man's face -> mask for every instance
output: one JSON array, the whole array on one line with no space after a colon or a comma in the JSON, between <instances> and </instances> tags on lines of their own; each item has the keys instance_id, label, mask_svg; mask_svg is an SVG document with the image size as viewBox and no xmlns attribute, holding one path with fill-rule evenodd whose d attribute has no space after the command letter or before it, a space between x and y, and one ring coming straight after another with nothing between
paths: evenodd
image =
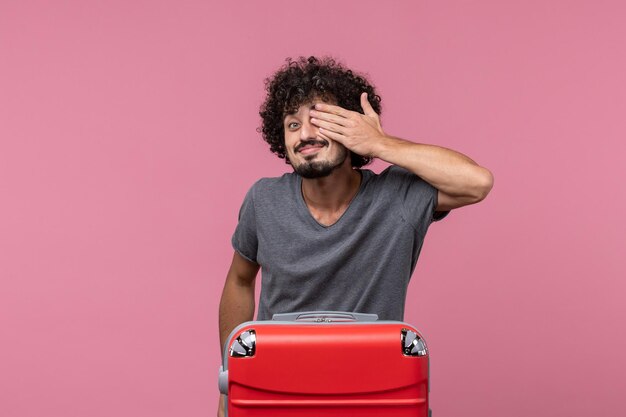
<instances>
[{"instance_id":1,"label":"man's face","mask_svg":"<svg viewBox=\"0 0 626 417\"><path fill-rule=\"evenodd\" d=\"M324 102L320 99L315 99L310 103L301 104L296 113L286 115L284 119L285 145L288 158L296 173L305 178L318 178L328 176L335 169L342 165L348 155L348 150L342 145L336 141L323 139L317 136L318 128L310 122L310 111L316 103Z\"/></svg>"}]
</instances>

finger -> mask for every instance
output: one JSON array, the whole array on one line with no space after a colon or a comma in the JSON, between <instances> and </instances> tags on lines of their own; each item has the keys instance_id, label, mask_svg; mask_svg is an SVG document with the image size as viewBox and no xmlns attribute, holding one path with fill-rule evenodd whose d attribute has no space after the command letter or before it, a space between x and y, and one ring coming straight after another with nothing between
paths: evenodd
<instances>
[{"instance_id":1,"label":"finger","mask_svg":"<svg viewBox=\"0 0 626 417\"><path fill-rule=\"evenodd\" d=\"M315 104L315 110L317 110L325 112L330 113L346 118L348 118L352 112L343 108L342 107L324 103L319 103Z\"/></svg>"},{"instance_id":2,"label":"finger","mask_svg":"<svg viewBox=\"0 0 626 417\"><path fill-rule=\"evenodd\" d=\"M365 115L372 116L377 115L377 114L371 105L368 99L368 95L366 91L361 94L361 106L363 110Z\"/></svg>"},{"instance_id":3,"label":"finger","mask_svg":"<svg viewBox=\"0 0 626 417\"><path fill-rule=\"evenodd\" d=\"M342 126L346 127L348 126L347 122L349 119L331 113L320 111L311 111L310 114L313 118L324 120L335 123Z\"/></svg>"},{"instance_id":4,"label":"finger","mask_svg":"<svg viewBox=\"0 0 626 417\"><path fill-rule=\"evenodd\" d=\"M318 131L317 136L320 140L321 139L328 141L331 141L332 139L324 134Z\"/></svg>"},{"instance_id":5,"label":"finger","mask_svg":"<svg viewBox=\"0 0 626 417\"><path fill-rule=\"evenodd\" d=\"M321 128L324 128L325 130L335 132L340 134L345 133L345 128L342 126L338 124L331 122L322 120L315 118L311 118L311 123Z\"/></svg>"},{"instance_id":6,"label":"finger","mask_svg":"<svg viewBox=\"0 0 626 417\"><path fill-rule=\"evenodd\" d=\"M326 139L329 139L334 140L343 144L345 140L345 136L342 135L336 132L330 131L323 128L320 128L318 134Z\"/></svg>"}]
</instances>

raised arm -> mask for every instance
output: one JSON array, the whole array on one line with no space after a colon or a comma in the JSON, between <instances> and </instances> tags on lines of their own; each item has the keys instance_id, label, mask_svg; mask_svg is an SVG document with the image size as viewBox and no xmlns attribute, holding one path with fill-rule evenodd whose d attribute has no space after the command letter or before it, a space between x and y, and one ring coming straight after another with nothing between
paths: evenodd
<instances>
[{"instance_id":1,"label":"raised arm","mask_svg":"<svg viewBox=\"0 0 626 417\"><path fill-rule=\"evenodd\" d=\"M453 150L433 145L420 144L387 135L382 129L379 117L367 100L367 93L362 93L361 103L364 113L350 111L335 105L320 103L316 104L315 111L311 111L311 122L319 127L319 137L328 140L335 140L357 154L381 159L392 164L400 166L414 173L438 189L438 202L437 211L445 211L478 202L485 198L493 186L493 174L487 169L480 166L466 156Z\"/></svg>"},{"instance_id":2,"label":"raised arm","mask_svg":"<svg viewBox=\"0 0 626 417\"><path fill-rule=\"evenodd\" d=\"M453 150L433 145L415 143L389 136L381 138L376 151L377 157L395 165L400 166L414 173L438 189L438 202L437 211L444 211L479 202L487 196L493 185L493 174L487 169L482 167L466 156Z\"/></svg>"}]
</instances>

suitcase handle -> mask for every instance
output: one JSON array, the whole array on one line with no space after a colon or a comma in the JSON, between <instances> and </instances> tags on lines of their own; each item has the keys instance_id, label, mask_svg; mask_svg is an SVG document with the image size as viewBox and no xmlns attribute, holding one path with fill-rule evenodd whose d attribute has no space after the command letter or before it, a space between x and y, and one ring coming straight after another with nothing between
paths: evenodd
<instances>
[{"instance_id":1,"label":"suitcase handle","mask_svg":"<svg viewBox=\"0 0 626 417\"><path fill-rule=\"evenodd\" d=\"M275 314L271 317L273 321L295 321L318 322L341 322L364 321L366 322L378 320L378 315L374 314L350 312L332 311L311 311L309 312L281 313Z\"/></svg>"}]
</instances>

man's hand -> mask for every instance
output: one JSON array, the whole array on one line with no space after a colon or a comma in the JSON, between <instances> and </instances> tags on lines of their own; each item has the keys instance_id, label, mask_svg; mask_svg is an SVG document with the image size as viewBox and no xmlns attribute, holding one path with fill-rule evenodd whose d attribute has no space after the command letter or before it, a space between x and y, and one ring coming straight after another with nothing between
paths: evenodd
<instances>
[{"instance_id":1,"label":"man's hand","mask_svg":"<svg viewBox=\"0 0 626 417\"><path fill-rule=\"evenodd\" d=\"M379 117L370 104L367 98L367 92L361 93L361 104L364 114L348 110L338 106L318 102L310 113L312 123L319 127L318 136L323 139L339 142L351 151L362 156L377 157L381 142L387 137L381 127Z\"/></svg>"},{"instance_id":2,"label":"man's hand","mask_svg":"<svg viewBox=\"0 0 626 417\"><path fill-rule=\"evenodd\" d=\"M220 394L218 408L217 417L224 417L225 412L224 409L224 394Z\"/></svg>"},{"instance_id":3,"label":"man's hand","mask_svg":"<svg viewBox=\"0 0 626 417\"><path fill-rule=\"evenodd\" d=\"M378 158L391 164L400 166L414 173L438 189L438 211L446 211L480 201L486 197L493 185L493 174L466 156L453 150L433 145L419 144L385 134L381 127L379 116L373 109L367 99L367 93L362 93L360 98L364 114L347 110L338 106L318 102L311 112L311 123L319 127L318 136L323 139L337 141L354 153L364 156Z\"/></svg>"}]
</instances>

